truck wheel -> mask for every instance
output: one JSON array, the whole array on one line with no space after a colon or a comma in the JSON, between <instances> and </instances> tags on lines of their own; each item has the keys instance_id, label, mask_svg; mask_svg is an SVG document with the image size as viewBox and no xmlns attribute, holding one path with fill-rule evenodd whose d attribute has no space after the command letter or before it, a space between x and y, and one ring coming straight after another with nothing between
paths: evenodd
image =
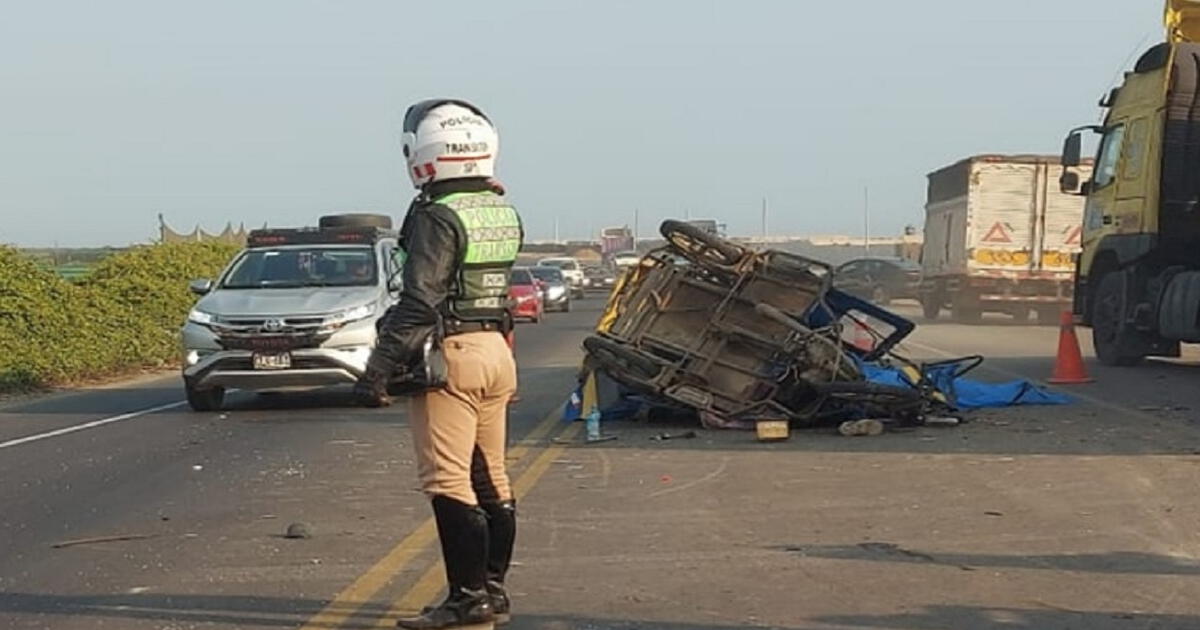
<instances>
[{"instance_id":1,"label":"truck wheel","mask_svg":"<svg viewBox=\"0 0 1200 630\"><path fill-rule=\"evenodd\" d=\"M922 310L924 318L931 321L938 319L942 306L942 301L939 296L933 295L927 295L922 297L921 302Z\"/></svg>"},{"instance_id":2,"label":"truck wheel","mask_svg":"<svg viewBox=\"0 0 1200 630\"><path fill-rule=\"evenodd\" d=\"M189 405L194 411L203 412L217 411L222 407L225 392L224 388L220 387L199 390L189 386L185 386L186 397Z\"/></svg>"},{"instance_id":3,"label":"truck wheel","mask_svg":"<svg viewBox=\"0 0 1200 630\"><path fill-rule=\"evenodd\" d=\"M1097 356L1103 364L1113 366L1133 366L1142 361L1145 355L1138 348L1142 345L1137 337L1136 331L1130 329L1125 320L1127 309L1125 294L1125 280L1121 272L1112 272L1103 276L1094 295L1091 322L1094 348Z\"/></svg>"},{"instance_id":4,"label":"truck wheel","mask_svg":"<svg viewBox=\"0 0 1200 630\"><path fill-rule=\"evenodd\" d=\"M877 286L872 289L870 301L879 306L887 306L891 303L891 298L886 288L882 286Z\"/></svg>"},{"instance_id":5,"label":"truck wheel","mask_svg":"<svg viewBox=\"0 0 1200 630\"><path fill-rule=\"evenodd\" d=\"M1038 307L1036 310L1037 323L1045 326L1060 324L1061 313L1063 309L1060 307Z\"/></svg>"},{"instance_id":6,"label":"truck wheel","mask_svg":"<svg viewBox=\"0 0 1200 630\"><path fill-rule=\"evenodd\" d=\"M955 321L961 323L977 323L981 321L982 317L982 311L978 306L955 304L952 308L952 315Z\"/></svg>"}]
</instances>

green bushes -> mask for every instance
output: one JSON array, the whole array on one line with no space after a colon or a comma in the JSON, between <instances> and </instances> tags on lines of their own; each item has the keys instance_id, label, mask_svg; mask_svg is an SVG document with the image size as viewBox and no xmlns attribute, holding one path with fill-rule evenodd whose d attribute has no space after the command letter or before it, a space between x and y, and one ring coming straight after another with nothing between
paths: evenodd
<instances>
[{"instance_id":1,"label":"green bushes","mask_svg":"<svg viewBox=\"0 0 1200 630\"><path fill-rule=\"evenodd\" d=\"M85 282L73 284L9 247L0 247L0 391L11 391L102 376L129 369L172 362L178 357L178 330L195 298L188 292L187 281L196 277L214 277L237 251L234 246L206 243L187 243L136 247L105 259L93 268Z\"/></svg>"}]
</instances>

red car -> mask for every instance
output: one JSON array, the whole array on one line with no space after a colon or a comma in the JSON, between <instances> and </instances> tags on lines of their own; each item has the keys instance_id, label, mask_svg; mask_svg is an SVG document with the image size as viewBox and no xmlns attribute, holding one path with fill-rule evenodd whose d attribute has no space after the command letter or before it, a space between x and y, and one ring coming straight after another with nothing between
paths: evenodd
<instances>
[{"instance_id":1,"label":"red car","mask_svg":"<svg viewBox=\"0 0 1200 630\"><path fill-rule=\"evenodd\" d=\"M544 307L544 299L541 285L527 268L521 267L514 267L511 271L509 296L512 307L512 314L514 319L527 319L535 323L541 323Z\"/></svg>"}]
</instances>

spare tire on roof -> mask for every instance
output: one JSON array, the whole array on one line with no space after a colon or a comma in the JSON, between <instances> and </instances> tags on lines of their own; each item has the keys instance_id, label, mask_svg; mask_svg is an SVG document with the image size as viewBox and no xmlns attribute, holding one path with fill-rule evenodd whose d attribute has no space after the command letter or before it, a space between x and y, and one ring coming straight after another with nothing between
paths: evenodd
<instances>
[{"instance_id":1,"label":"spare tire on roof","mask_svg":"<svg viewBox=\"0 0 1200 630\"><path fill-rule=\"evenodd\" d=\"M346 213L348 214L328 215L320 217L318 225L321 228L372 227L392 230L393 224L391 217L387 215L364 213Z\"/></svg>"}]
</instances>

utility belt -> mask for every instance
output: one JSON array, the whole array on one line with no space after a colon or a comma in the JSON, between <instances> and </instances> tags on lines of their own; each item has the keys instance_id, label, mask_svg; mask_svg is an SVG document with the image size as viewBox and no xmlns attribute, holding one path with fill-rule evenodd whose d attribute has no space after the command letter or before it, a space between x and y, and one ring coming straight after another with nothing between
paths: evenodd
<instances>
[{"instance_id":1,"label":"utility belt","mask_svg":"<svg viewBox=\"0 0 1200 630\"><path fill-rule=\"evenodd\" d=\"M477 332L498 332L502 334L506 334L512 330L512 324L511 319L504 321L496 321L492 320L482 321L467 321L455 319L446 319L444 322L444 337L450 337L461 334Z\"/></svg>"},{"instance_id":2,"label":"utility belt","mask_svg":"<svg viewBox=\"0 0 1200 630\"><path fill-rule=\"evenodd\" d=\"M439 322L434 332L423 342L421 356L400 379L394 380L394 385L405 394L440 389L447 385L448 374L443 347L444 340L457 335L475 332L487 332L492 331L507 335L513 328L512 318L507 316L500 320L464 320L451 316L439 316Z\"/></svg>"}]
</instances>

